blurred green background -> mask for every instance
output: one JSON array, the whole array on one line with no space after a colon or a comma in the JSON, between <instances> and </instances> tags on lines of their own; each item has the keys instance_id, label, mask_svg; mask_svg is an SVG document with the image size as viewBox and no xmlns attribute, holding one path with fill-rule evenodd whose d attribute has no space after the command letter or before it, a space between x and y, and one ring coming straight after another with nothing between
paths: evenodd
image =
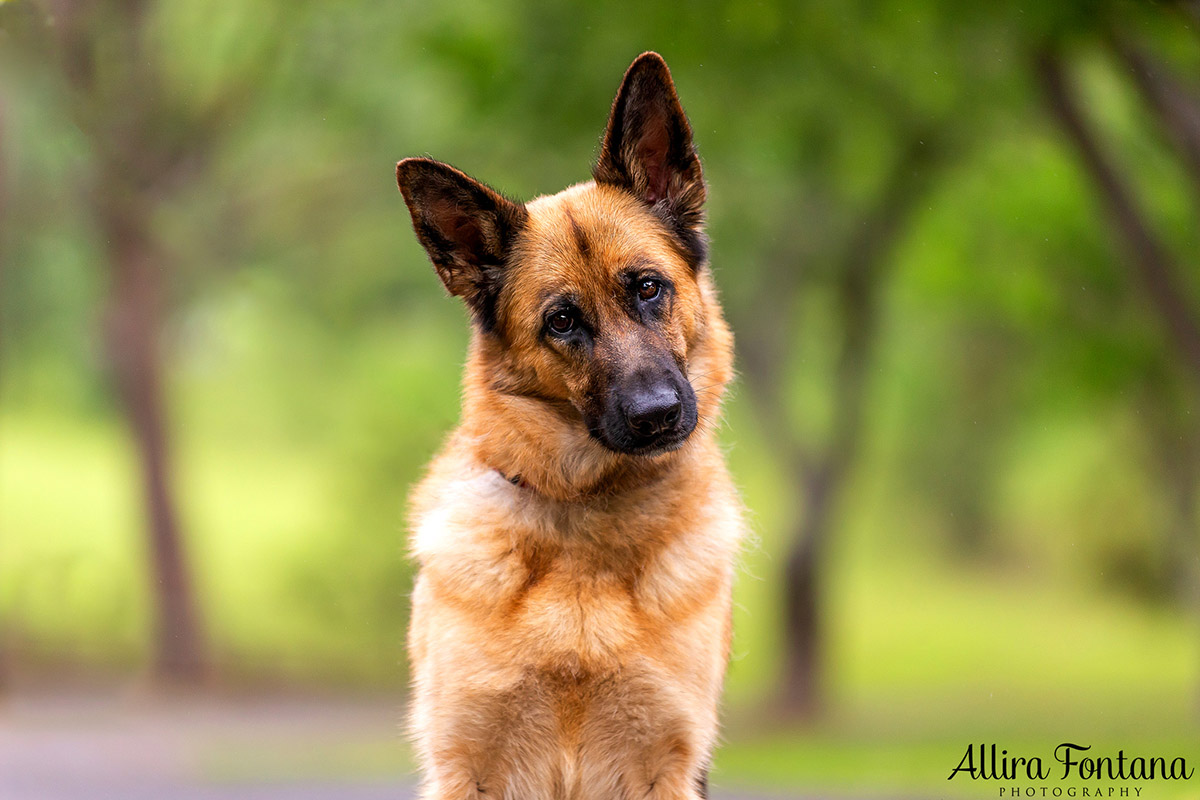
<instances>
[{"instance_id":1,"label":"blurred green background","mask_svg":"<svg viewBox=\"0 0 1200 800\"><path fill-rule=\"evenodd\" d=\"M410 3L153 0L81 3L0 2L0 679L4 687L117 682L134 675L238 689L392 695L405 687L403 640L412 567L404 557L404 495L455 421L468 318L444 293L415 239L392 170L399 157L431 154L523 200L585 179L622 70L645 48L665 55L692 123L708 181L712 266L739 343L739 369L721 434L755 531L741 570L719 780L853 791L941 791L968 742L999 742L1013 752L1044 754L1065 738L1200 761L1200 258L1200 12L1196 3L727 2L542 4L519 0ZM146 438L162 433L164 496L174 510L196 666L163 656L162 579L148 532Z\"/></svg>"}]
</instances>

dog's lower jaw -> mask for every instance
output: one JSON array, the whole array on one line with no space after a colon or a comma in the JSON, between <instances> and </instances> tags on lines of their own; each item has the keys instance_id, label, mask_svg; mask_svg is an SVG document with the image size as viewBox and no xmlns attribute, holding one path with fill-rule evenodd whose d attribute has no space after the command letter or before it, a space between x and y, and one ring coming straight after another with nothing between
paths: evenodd
<instances>
[{"instance_id":1,"label":"dog's lower jaw","mask_svg":"<svg viewBox=\"0 0 1200 800\"><path fill-rule=\"evenodd\" d=\"M464 419L458 435L468 446L478 466L498 471L507 478L515 477L546 500L571 503L587 502L601 497L609 498L657 479L669 470L707 435L699 427L684 439L667 445L631 453L612 449L589 431L581 420L571 420L543 409L541 401L509 397L503 405L504 412L496 412L497 404L490 404L491 413L473 413L473 409L464 409Z\"/></svg>"},{"instance_id":2,"label":"dog's lower jaw","mask_svg":"<svg viewBox=\"0 0 1200 800\"><path fill-rule=\"evenodd\" d=\"M538 466L519 459L479 455L478 462L481 466L492 469L511 485L547 501L561 503L586 503L594 501L606 501L626 491L647 486L657 480L673 466L681 451L688 446L690 440L681 440L670 445L633 453L605 450L614 457L605 460L605 467L600 469L593 467L572 473L569 465L548 460ZM524 468L517 466L522 463L527 464Z\"/></svg>"},{"instance_id":3,"label":"dog's lower jaw","mask_svg":"<svg viewBox=\"0 0 1200 800\"><path fill-rule=\"evenodd\" d=\"M692 431L669 437L643 445L633 445L627 446L617 445L608 440L603 434L595 431L590 431L591 435L603 446L615 453L637 459L648 459L674 452L685 446L689 440Z\"/></svg>"}]
</instances>

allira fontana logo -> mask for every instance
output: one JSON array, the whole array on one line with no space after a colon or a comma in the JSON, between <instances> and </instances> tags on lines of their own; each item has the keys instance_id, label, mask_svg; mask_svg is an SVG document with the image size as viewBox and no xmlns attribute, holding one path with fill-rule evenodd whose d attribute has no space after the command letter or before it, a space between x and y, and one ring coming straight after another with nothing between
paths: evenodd
<instances>
[{"instance_id":1,"label":"allira fontana logo","mask_svg":"<svg viewBox=\"0 0 1200 800\"><path fill-rule=\"evenodd\" d=\"M965 777L975 780L1015 782L1000 788L999 797L1141 797L1142 787L1115 786L1114 783L1159 780L1184 781L1192 779L1195 771L1183 756L1141 755L1128 756L1122 748L1112 755L1092 754L1092 746L1064 742L1056 746L1049 757L1010 754L1007 749L1001 749L995 744L971 744L948 776L948 780ZM1040 784L1046 781L1071 782L1070 786ZM1029 781L1038 781L1039 785L1029 785Z\"/></svg>"}]
</instances>

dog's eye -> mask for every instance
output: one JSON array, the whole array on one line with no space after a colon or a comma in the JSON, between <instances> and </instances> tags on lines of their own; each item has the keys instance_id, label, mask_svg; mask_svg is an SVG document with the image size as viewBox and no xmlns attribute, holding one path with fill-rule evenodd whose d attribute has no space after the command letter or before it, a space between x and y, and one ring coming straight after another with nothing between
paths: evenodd
<instances>
[{"instance_id":1,"label":"dog's eye","mask_svg":"<svg viewBox=\"0 0 1200 800\"><path fill-rule=\"evenodd\" d=\"M653 279L643 279L638 283L637 292L639 298L643 301L649 301L658 297L661 292L661 283Z\"/></svg>"},{"instance_id":2,"label":"dog's eye","mask_svg":"<svg viewBox=\"0 0 1200 800\"><path fill-rule=\"evenodd\" d=\"M551 331L559 335L563 335L572 331L576 325L576 319L574 315L566 311L559 311L550 316L547 323Z\"/></svg>"}]
</instances>

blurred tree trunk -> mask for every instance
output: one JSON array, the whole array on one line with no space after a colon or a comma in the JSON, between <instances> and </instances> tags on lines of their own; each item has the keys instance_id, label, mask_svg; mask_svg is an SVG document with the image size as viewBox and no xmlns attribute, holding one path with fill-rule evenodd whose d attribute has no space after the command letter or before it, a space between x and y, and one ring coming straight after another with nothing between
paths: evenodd
<instances>
[{"instance_id":1,"label":"blurred tree trunk","mask_svg":"<svg viewBox=\"0 0 1200 800\"><path fill-rule=\"evenodd\" d=\"M1110 31L1107 42L1109 47L1131 76L1138 91L1147 107L1158 120L1166 137L1178 150L1195 188L1200 192L1200 99L1190 92L1160 63L1128 41L1118 31Z\"/></svg>"},{"instance_id":2,"label":"blurred tree trunk","mask_svg":"<svg viewBox=\"0 0 1200 800\"><path fill-rule=\"evenodd\" d=\"M168 99L143 39L147 7L143 0L116 0L106 3L49 1L46 22L58 48L61 69L69 88L71 109L90 143L96 167L88 203L104 244L110 288L105 335L110 367L138 456L149 541L150 573L158 620L153 643L155 676L164 685L197 683L205 674L206 656L200 616L191 581L172 485L163 379L162 341L169 262L152 228L155 209L164 204L204 152L206 129L177 119L179 103Z\"/></svg>"},{"instance_id":3,"label":"blurred tree trunk","mask_svg":"<svg viewBox=\"0 0 1200 800\"><path fill-rule=\"evenodd\" d=\"M908 137L873 206L865 213L836 273L841 344L831 390L833 415L829 437L818 447L797 441L788 419L793 400L786 381L786 362L783 356L790 345L788 328L773 324L788 315L778 304L790 302L799 284L800 265L792 263L773 263L765 294L755 304L758 322L746 321L742 363L750 393L768 436L780 444L780 461L800 490L800 519L784 564L784 667L779 691L780 711L790 717L808 720L821 712L824 687L825 634L822 577L827 546L836 524L837 505L861 444L869 372L873 363L882 289L885 284L893 246L901 237L942 153L929 131Z\"/></svg>"},{"instance_id":4,"label":"blurred tree trunk","mask_svg":"<svg viewBox=\"0 0 1200 800\"><path fill-rule=\"evenodd\" d=\"M1187 368L1200 380L1200 322L1188 306L1177 275L1177 269L1169 250L1160 242L1138 206L1132 192L1113 164L1109 162L1077 103L1068 80L1061 54L1054 47L1045 47L1035 56L1035 71L1044 89L1050 110L1074 148L1085 170L1095 184L1101 200L1126 250L1127 263L1143 286L1162 319L1167 333Z\"/></svg>"},{"instance_id":5,"label":"blurred tree trunk","mask_svg":"<svg viewBox=\"0 0 1200 800\"><path fill-rule=\"evenodd\" d=\"M1114 163L1110 162L1073 95L1061 54L1049 46L1036 55L1036 68L1049 102L1049 108L1075 150L1095 186L1125 248L1126 263L1144 288L1164 324L1165 330L1198 391L1192 396L1200 398L1200 314L1189 306L1187 286L1168 247L1158 237ZM1133 76L1134 82L1149 110L1157 119L1166 137L1180 152L1200 198L1200 100L1190 94L1160 66L1116 33L1111 33L1108 40L1110 48ZM1172 479L1167 482L1177 513L1192 518L1182 524L1195 530L1195 476L1192 464L1185 464L1164 449L1171 446L1161 433L1157 436L1164 461L1175 464ZM1178 435L1189 437L1192 427Z\"/></svg>"},{"instance_id":6,"label":"blurred tree trunk","mask_svg":"<svg viewBox=\"0 0 1200 800\"><path fill-rule=\"evenodd\" d=\"M1164 543L1163 582L1172 599L1185 601L1191 607L1200 609L1200 417L1194 414L1179 414L1176 409L1165 409L1158 407L1143 412L1158 461L1158 475L1170 502L1170 517Z\"/></svg>"},{"instance_id":7,"label":"blurred tree trunk","mask_svg":"<svg viewBox=\"0 0 1200 800\"><path fill-rule=\"evenodd\" d=\"M1164 420L1162 414L1154 415L1150 422L1161 464L1163 479L1171 498L1172 520L1167 536L1168 580L1174 594L1200 608L1200 449L1200 414L1189 413L1170 421ZM1156 119L1166 139L1180 155L1189 175L1200 216L1200 98L1173 75L1168 68L1128 40L1118 31L1111 30L1106 41L1114 55L1127 69L1146 107ZM1193 364L1196 380L1194 398L1200 411L1200 370ZM1196 329L1200 327L1200 312L1193 317ZM1192 3L1193 11L1200 6Z\"/></svg>"},{"instance_id":8,"label":"blurred tree trunk","mask_svg":"<svg viewBox=\"0 0 1200 800\"><path fill-rule=\"evenodd\" d=\"M149 215L146 208L137 208L111 197L99 200L95 212L107 244L111 284L106 326L107 354L137 450L150 540L151 573L158 612L155 663L157 677L169 683L195 683L204 676L205 658L198 611L189 573L172 487L163 385L162 345L164 260L147 229ZM117 176L111 176L100 185L119 185Z\"/></svg>"},{"instance_id":9,"label":"blurred tree trunk","mask_svg":"<svg viewBox=\"0 0 1200 800\"><path fill-rule=\"evenodd\" d=\"M1182 364L1194 377L1193 407L1200 395L1200 314L1190 308L1186 284L1168 247L1158 238L1116 165L1108 159L1074 95L1061 52L1051 44L1035 54L1034 69L1042 85L1051 112L1068 139L1093 183L1126 251L1125 263L1146 291ZM1200 604L1200 567L1197 563L1200 524L1197 494L1196 422L1193 408L1186 423L1173 425L1171 431L1150 430L1158 441L1157 449L1165 479L1164 486L1172 505L1172 518L1165 536L1170 587L1197 609ZM1165 70L1114 31L1107 37L1110 48L1132 75L1138 91L1170 141L1177 147L1200 197L1200 102L1167 74Z\"/></svg>"}]
</instances>

